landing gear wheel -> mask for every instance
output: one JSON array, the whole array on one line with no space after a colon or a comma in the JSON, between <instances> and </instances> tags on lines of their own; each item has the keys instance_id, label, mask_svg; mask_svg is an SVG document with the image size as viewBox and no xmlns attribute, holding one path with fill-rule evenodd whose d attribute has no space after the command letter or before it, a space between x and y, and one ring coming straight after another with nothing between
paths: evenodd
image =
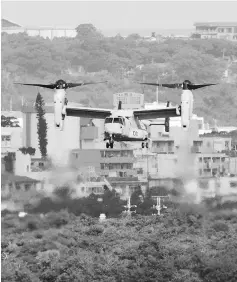
<instances>
[{"instance_id":1,"label":"landing gear wheel","mask_svg":"<svg viewBox=\"0 0 237 282\"><path fill-rule=\"evenodd\" d=\"M142 142L142 148L146 147L144 146L144 142Z\"/></svg>"},{"instance_id":2,"label":"landing gear wheel","mask_svg":"<svg viewBox=\"0 0 237 282\"><path fill-rule=\"evenodd\" d=\"M149 145L147 141L146 146L146 148L149 148Z\"/></svg>"},{"instance_id":3,"label":"landing gear wheel","mask_svg":"<svg viewBox=\"0 0 237 282\"><path fill-rule=\"evenodd\" d=\"M113 142L109 141L111 142L106 142L106 148L110 148L108 147L113 148L114 142L112 141Z\"/></svg>"}]
</instances>

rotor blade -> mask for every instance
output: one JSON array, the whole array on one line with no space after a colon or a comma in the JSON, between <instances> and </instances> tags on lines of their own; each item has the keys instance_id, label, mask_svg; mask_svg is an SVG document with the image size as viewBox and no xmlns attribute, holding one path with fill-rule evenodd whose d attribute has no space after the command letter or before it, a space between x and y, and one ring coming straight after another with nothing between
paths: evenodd
<instances>
[{"instance_id":1,"label":"rotor blade","mask_svg":"<svg viewBox=\"0 0 237 282\"><path fill-rule=\"evenodd\" d=\"M188 84L188 89L193 90L204 87L214 85L218 85L216 84L197 84L199 85Z\"/></svg>"},{"instance_id":2,"label":"rotor blade","mask_svg":"<svg viewBox=\"0 0 237 282\"><path fill-rule=\"evenodd\" d=\"M46 88L53 89L57 86L54 84L47 84L49 85L45 84L47 85L43 84L33 84L19 83L13 83L16 84L25 85L32 86L36 86Z\"/></svg>"},{"instance_id":3,"label":"rotor blade","mask_svg":"<svg viewBox=\"0 0 237 282\"><path fill-rule=\"evenodd\" d=\"M182 87L182 83L169 84L165 84L151 83L139 83L141 84L154 86L158 86L170 88L180 88Z\"/></svg>"},{"instance_id":4,"label":"rotor blade","mask_svg":"<svg viewBox=\"0 0 237 282\"><path fill-rule=\"evenodd\" d=\"M85 85L94 84L102 83L106 83L108 81L102 81L100 82L89 82L75 83L67 83L67 88L71 88Z\"/></svg>"}]
</instances>

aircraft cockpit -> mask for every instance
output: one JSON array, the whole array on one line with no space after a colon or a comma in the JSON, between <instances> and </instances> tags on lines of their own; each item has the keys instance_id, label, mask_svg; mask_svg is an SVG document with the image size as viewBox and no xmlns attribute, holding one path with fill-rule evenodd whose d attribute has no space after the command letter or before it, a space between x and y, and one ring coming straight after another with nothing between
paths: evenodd
<instances>
[{"instance_id":1,"label":"aircraft cockpit","mask_svg":"<svg viewBox=\"0 0 237 282\"><path fill-rule=\"evenodd\" d=\"M120 124L125 125L125 121L124 117L117 117L111 118L113 117L107 117L105 120L105 124L112 123L116 123Z\"/></svg>"}]
</instances>

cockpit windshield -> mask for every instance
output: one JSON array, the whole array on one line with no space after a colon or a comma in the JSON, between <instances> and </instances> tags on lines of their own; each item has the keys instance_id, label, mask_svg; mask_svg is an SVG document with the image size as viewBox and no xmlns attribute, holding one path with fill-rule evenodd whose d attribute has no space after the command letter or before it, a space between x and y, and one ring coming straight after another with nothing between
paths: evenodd
<instances>
[{"instance_id":1,"label":"cockpit windshield","mask_svg":"<svg viewBox=\"0 0 237 282\"><path fill-rule=\"evenodd\" d=\"M105 124L110 123L118 123L124 125L124 118L118 117L120 118L109 118L111 117L105 119Z\"/></svg>"},{"instance_id":2,"label":"cockpit windshield","mask_svg":"<svg viewBox=\"0 0 237 282\"><path fill-rule=\"evenodd\" d=\"M105 120L105 124L110 123L114 122L113 121L113 118L106 118Z\"/></svg>"},{"instance_id":3,"label":"cockpit windshield","mask_svg":"<svg viewBox=\"0 0 237 282\"><path fill-rule=\"evenodd\" d=\"M113 124L114 123L116 123L123 124L123 119L121 118L114 118Z\"/></svg>"}]
</instances>

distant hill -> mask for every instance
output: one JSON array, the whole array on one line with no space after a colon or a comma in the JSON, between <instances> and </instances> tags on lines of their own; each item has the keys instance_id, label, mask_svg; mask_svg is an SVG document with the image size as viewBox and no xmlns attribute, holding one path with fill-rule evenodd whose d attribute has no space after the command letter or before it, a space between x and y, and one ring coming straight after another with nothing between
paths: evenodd
<instances>
[{"instance_id":1,"label":"distant hill","mask_svg":"<svg viewBox=\"0 0 237 282\"><path fill-rule=\"evenodd\" d=\"M13 26L17 27L20 27L20 25L13 23L5 19L2 19L1 22L2 27L15 27Z\"/></svg>"}]
</instances>

